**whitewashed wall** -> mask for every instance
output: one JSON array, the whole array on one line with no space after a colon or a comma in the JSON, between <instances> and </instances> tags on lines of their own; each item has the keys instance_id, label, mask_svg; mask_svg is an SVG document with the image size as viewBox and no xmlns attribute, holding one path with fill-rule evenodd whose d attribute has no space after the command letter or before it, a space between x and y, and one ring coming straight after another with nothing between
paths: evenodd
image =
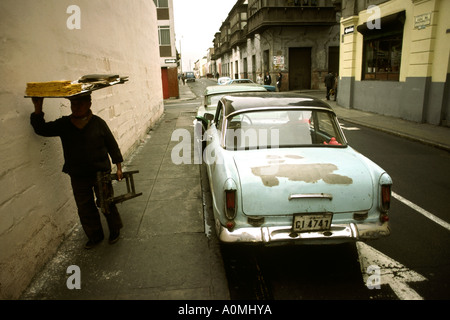
<instances>
[{"instance_id":1,"label":"whitewashed wall","mask_svg":"<svg viewBox=\"0 0 450 320\"><path fill-rule=\"evenodd\" d=\"M58 138L44 138L36 135L29 122L30 113L34 110L31 100L23 98L27 81L77 80L82 75L96 73L116 73L129 76L131 80L125 84L93 92L93 112L107 121L116 138L125 157L132 152L137 143L163 112L163 106L157 30L156 8L153 1L141 0L114 1L108 0L1 0L0 5L0 245L0 299L17 299L34 275L52 255L78 221L69 178L61 172L63 161L61 142ZM68 99L44 99L44 111L48 121L70 114ZM72 4L80 8L80 15L68 9ZM80 29L70 29L79 23Z\"/></svg>"}]
</instances>

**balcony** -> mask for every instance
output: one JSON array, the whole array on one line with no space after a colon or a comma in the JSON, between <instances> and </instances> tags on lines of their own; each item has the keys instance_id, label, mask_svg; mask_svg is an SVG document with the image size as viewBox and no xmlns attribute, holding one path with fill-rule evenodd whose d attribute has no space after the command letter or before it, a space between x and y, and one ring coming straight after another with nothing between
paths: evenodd
<instances>
[{"instance_id":1,"label":"balcony","mask_svg":"<svg viewBox=\"0 0 450 320\"><path fill-rule=\"evenodd\" d=\"M230 40L229 42L229 37L226 37L221 39L221 44L219 48L217 48L217 55L221 55L230 51L231 51Z\"/></svg>"},{"instance_id":2,"label":"balcony","mask_svg":"<svg viewBox=\"0 0 450 320\"><path fill-rule=\"evenodd\" d=\"M248 34L260 33L269 27L282 26L331 26L337 24L336 17L336 11L334 7L318 7L314 6L302 7L294 7L263 7L256 11L248 20Z\"/></svg>"},{"instance_id":3,"label":"balcony","mask_svg":"<svg viewBox=\"0 0 450 320\"><path fill-rule=\"evenodd\" d=\"M247 26L244 27L244 28L240 30L235 30L237 31L233 32L230 38L230 44L231 48L234 48L236 46L238 46L244 43L246 43L247 39L247 32L248 34Z\"/></svg>"}]
</instances>

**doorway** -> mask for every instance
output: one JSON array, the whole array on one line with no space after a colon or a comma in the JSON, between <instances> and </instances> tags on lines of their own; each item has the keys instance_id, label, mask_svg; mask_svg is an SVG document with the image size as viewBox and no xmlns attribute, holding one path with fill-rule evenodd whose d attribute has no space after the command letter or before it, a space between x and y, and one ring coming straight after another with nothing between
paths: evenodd
<instances>
[{"instance_id":1,"label":"doorway","mask_svg":"<svg viewBox=\"0 0 450 320\"><path fill-rule=\"evenodd\" d=\"M298 48L289 48L289 90L304 90L311 89L311 47L302 47Z\"/></svg>"},{"instance_id":2,"label":"doorway","mask_svg":"<svg viewBox=\"0 0 450 320\"><path fill-rule=\"evenodd\" d=\"M339 46L331 46L329 47L328 58L328 72L338 73L339 71Z\"/></svg>"}]
</instances>

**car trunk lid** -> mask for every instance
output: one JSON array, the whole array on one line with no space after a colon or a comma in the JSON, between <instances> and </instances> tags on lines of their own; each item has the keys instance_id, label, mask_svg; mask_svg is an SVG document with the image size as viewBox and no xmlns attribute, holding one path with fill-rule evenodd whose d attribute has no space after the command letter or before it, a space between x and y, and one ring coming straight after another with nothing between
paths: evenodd
<instances>
[{"instance_id":1,"label":"car trunk lid","mask_svg":"<svg viewBox=\"0 0 450 320\"><path fill-rule=\"evenodd\" d=\"M373 193L371 175L363 162L359 160L355 152L345 148L328 148L297 148L265 150L237 151L234 160L240 176L243 212L247 215L263 216L268 215L290 215L296 213L306 213L329 212L338 213L370 210L372 203Z\"/></svg>"}]
</instances>

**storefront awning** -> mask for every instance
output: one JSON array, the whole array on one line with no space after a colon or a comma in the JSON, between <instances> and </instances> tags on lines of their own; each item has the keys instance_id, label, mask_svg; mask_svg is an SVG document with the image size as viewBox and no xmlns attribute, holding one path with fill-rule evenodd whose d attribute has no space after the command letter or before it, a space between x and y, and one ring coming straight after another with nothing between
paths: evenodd
<instances>
[{"instance_id":1,"label":"storefront awning","mask_svg":"<svg viewBox=\"0 0 450 320\"><path fill-rule=\"evenodd\" d=\"M402 32L404 27L405 19L405 10L400 12L383 17L381 17L379 23L369 21L366 23L357 26L357 31L364 36L377 36L381 33Z\"/></svg>"}]
</instances>

